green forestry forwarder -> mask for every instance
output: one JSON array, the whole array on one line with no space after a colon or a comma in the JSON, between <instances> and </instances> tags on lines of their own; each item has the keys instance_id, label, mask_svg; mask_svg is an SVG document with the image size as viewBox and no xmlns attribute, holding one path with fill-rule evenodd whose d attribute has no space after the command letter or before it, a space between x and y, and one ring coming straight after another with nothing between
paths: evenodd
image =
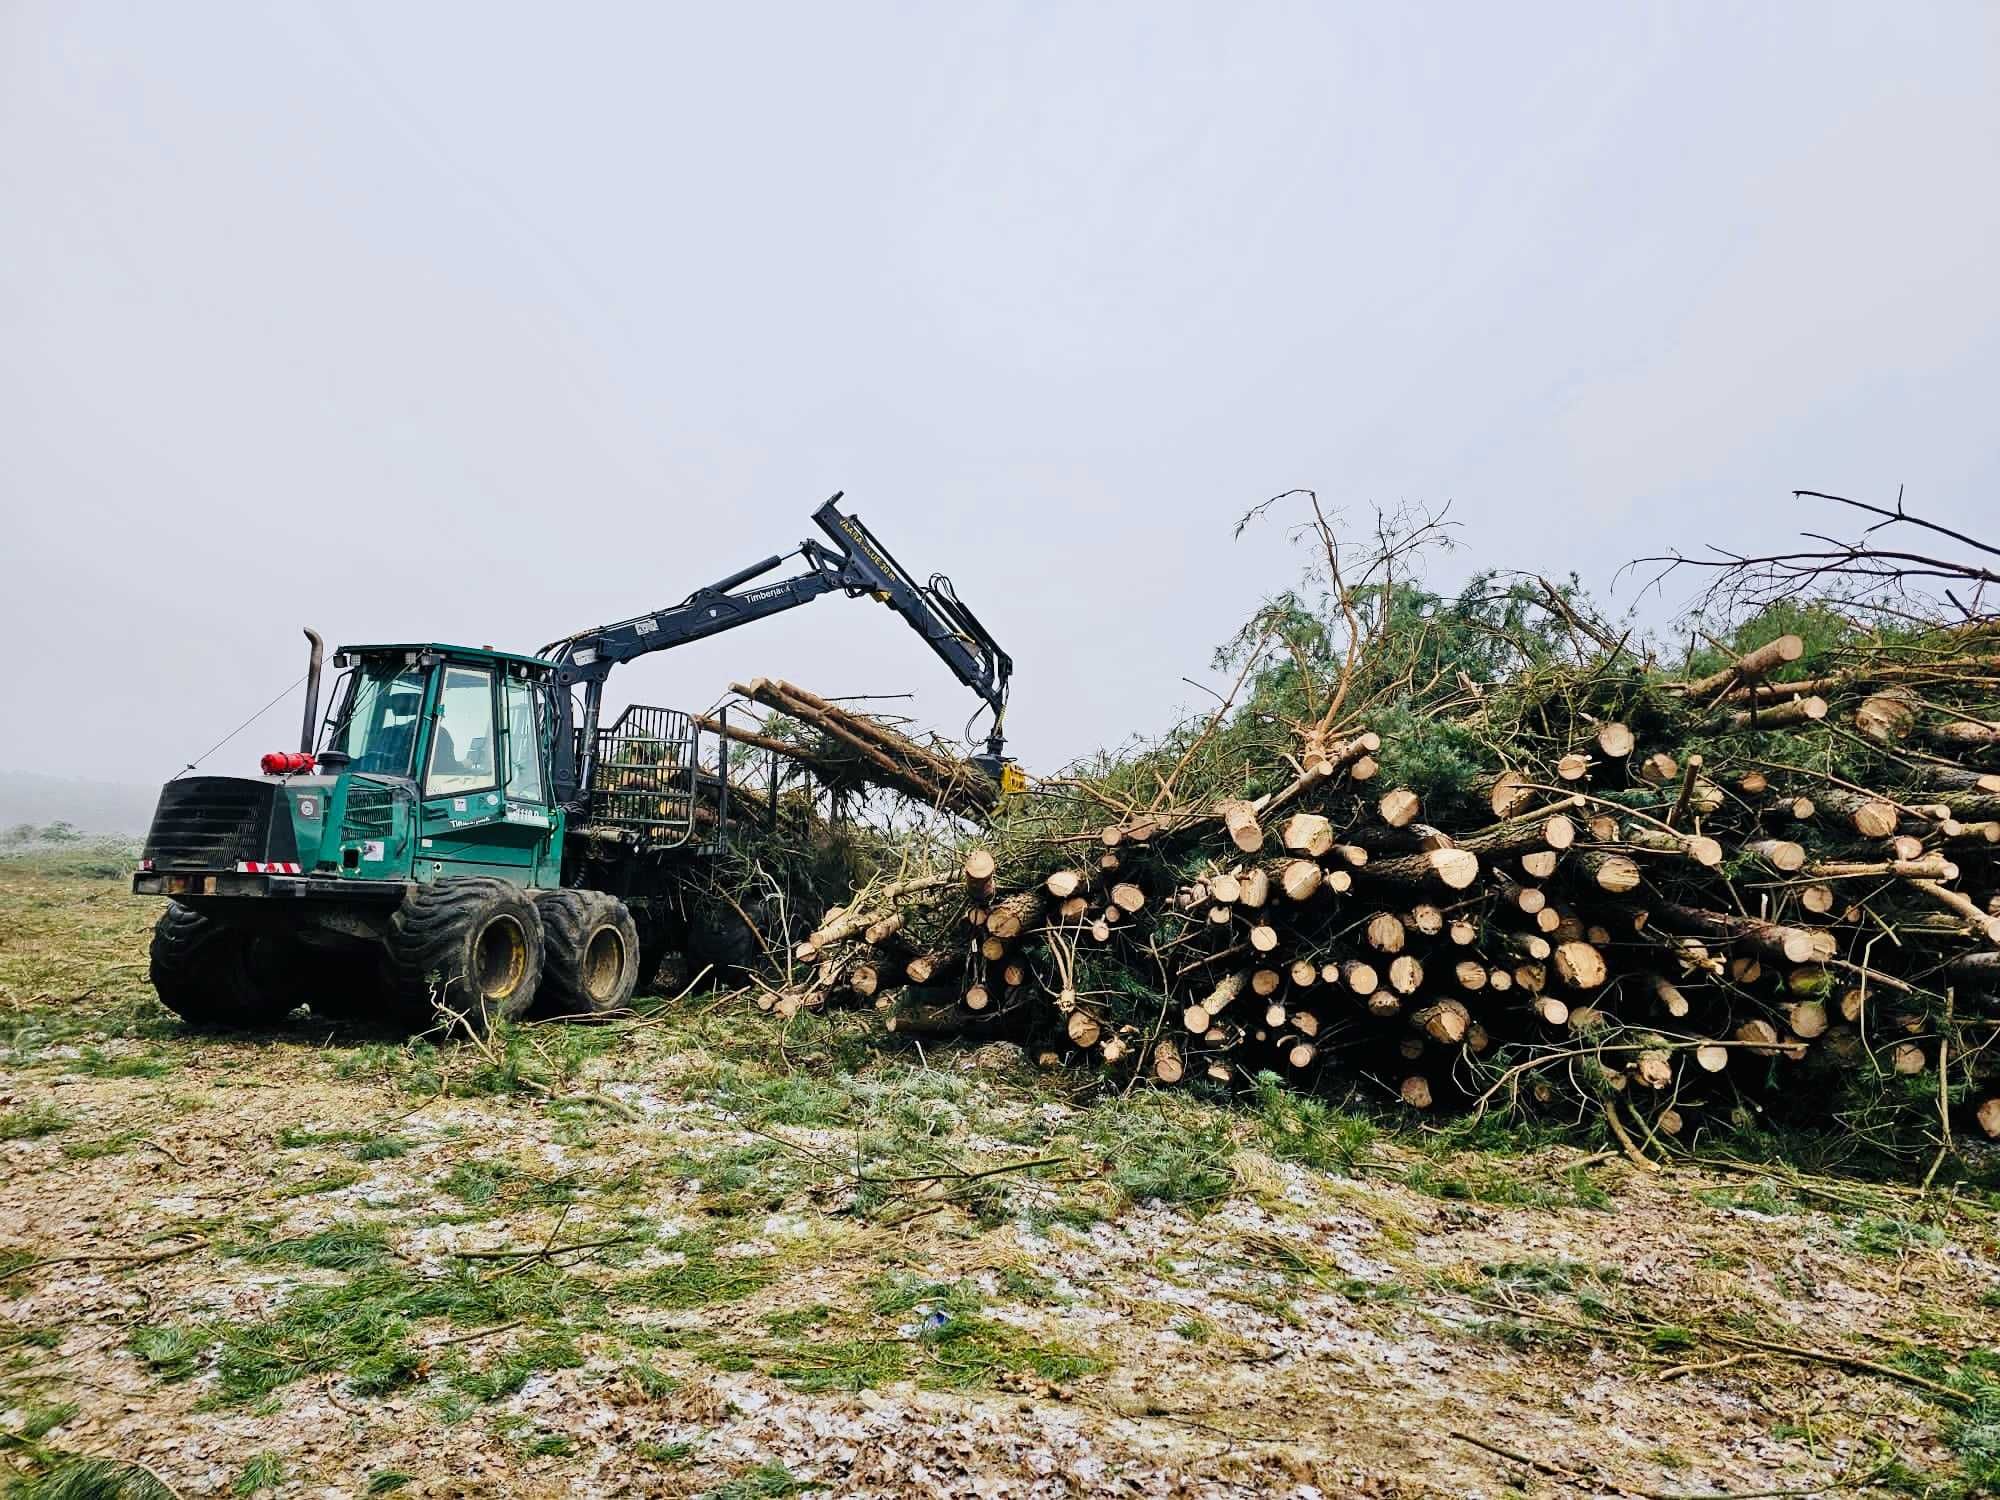
<instances>
[{"instance_id":1,"label":"green forestry forwarder","mask_svg":"<svg viewBox=\"0 0 2000 1500\"><path fill-rule=\"evenodd\" d=\"M918 586L835 494L813 516L831 544L807 539L796 552L806 567L780 582L743 588L787 560L774 555L658 611L567 637L530 656L439 643L344 646L332 659L340 677L323 727L317 724L322 647L313 631L301 750L263 756L261 777L184 776L165 784L132 888L173 898L154 929L149 974L162 1002L191 1024L240 1027L271 1022L302 1002L322 1013L423 1029L442 1024L480 1032L537 1004L550 1015L588 1015L622 1007L667 951L690 940L689 875L719 852L728 833L728 739L684 712L632 705L607 727L598 722L604 682L613 665L744 625L833 592L876 599L897 610L994 715L977 765L1012 790L1020 775L1001 753L1011 662L941 574ZM702 736L714 738L707 770Z\"/></svg>"}]
</instances>

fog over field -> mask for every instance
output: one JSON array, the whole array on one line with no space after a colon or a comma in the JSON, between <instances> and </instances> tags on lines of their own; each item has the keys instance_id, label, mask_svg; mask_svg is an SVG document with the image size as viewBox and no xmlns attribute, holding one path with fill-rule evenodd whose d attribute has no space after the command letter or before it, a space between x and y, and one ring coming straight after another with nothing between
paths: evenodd
<instances>
[{"instance_id":1,"label":"fog over field","mask_svg":"<svg viewBox=\"0 0 2000 1500\"><path fill-rule=\"evenodd\" d=\"M43 826L65 821L83 834L131 837L143 836L154 808L159 788L151 786L0 770L0 831L24 824Z\"/></svg>"},{"instance_id":2,"label":"fog over field","mask_svg":"<svg viewBox=\"0 0 2000 1500\"><path fill-rule=\"evenodd\" d=\"M917 574L946 571L1018 661L1011 739L1031 770L1161 727L1202 696L1183 681L1298 564L1276 525L1229 537L1248 505L1299 484L1346 508L1451 502L1465 545L1439 577L1485 565L1578 573L1598 588L1632 555L1716 541L1757 549L1829 517L1788 501L1795 485L1892 498L1974 528L2000 484L1992 411L2000 380L1997 8L1979 4L1700 6L596 7L581 17L512 5L209 7L10 3L0 10L0 495L9 564L0 631L49 647L10 658L0 766L156 785L301 676L306 623L337 641L432 639L518 648L663 605L811 533L810 511L836 488ZM610 697L700 708L755 672L833 693L912 693L919 718L955 735L974 703L889 615L834 599L614 674ZM295 735L294 696L217 756L237 774Z\"/></svg>"}]
</instances>

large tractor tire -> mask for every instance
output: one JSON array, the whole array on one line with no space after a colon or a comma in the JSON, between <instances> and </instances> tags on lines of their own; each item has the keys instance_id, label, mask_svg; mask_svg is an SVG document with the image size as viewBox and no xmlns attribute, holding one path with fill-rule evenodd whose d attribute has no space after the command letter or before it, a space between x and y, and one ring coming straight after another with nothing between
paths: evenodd
<instances>
[{"instance_id":1,"label":"large tractor tire","mask_svg":"<svg viewBox=\"0 0 2000 1500\"><path fill-rule=\"evenodd\" d=\"M566 889L547 893L537 902L545 933L545 961L536 1011L551 1018L580 1018L620 1010L629 1005L640 975L641 941L632 915L622 901L601 892Z\"/></svg>"},{"instance_id":2,"label":"large tractor tire","mask_svg":"<svg viewBox=\"0 0 2000 1500\"><path fill-rule=\"evenodd\" d=\"M636 925L639 941L637 993L655 993L660 967L669 954L684 950L686 943L686 923L663 896L629 898L626 903Z\"/></svg>"},{"instance_id":3,"label":"large tractor tire","mask_svg":"<svg viewBox=\"0 0 2000 1500\"><path fill-rule=\"evenodd\" d=\"M731 983L752 972L781 964L792 939L787 932L783 904L767 898L733 902L698 893L690 902L686 948L690 978L706 968L710 983Z\"/></svg>"},{"instance_id":4,"label":"large tractor tire","mask_svg":"<svg viewBox=\"0 0 2000 1500\"><path fill-rule=\"evenodd\" d=\"M387 954L387 1003L400 1021L422 1031L440 1026L484 1035L495 1022L518 1020L533 1002L543 975L545 931L534 902L526 890L495 877L449 878L413 888L391 918Z\"/></svg>"},{"instance_id":5,"label":"large tractor tire","mask_svg":"<svg viewBox=\"0 0 2000 1500\"><path fill-rule=\"evenodd\" d=\"M194 1026L242 1029L275 1023L300 1002L272 981L265 941L246 929L221 922L179 903L170 903L157 921L150 948L149 977L163 1004Z\"/></svg>"}]
</instances>

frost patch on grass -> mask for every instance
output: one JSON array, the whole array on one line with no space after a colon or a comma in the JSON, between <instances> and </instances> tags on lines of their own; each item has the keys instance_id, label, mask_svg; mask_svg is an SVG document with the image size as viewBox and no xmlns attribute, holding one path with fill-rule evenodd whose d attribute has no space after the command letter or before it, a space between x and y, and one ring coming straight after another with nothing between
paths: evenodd
<instances>
[{"instance_id":1,"label":"frost patch on grass","mask_svg":"<svg viewBox=\"0 0 2000 1500\"><path fill-rule=\"evenodd\" d=\"M606 1081L600 1085L599 1091L647 1117L657 1117L674 1113L680 1107L677 1102L654 1090L635 1083L619 1081Z\"/></svg>"}]
</instances>

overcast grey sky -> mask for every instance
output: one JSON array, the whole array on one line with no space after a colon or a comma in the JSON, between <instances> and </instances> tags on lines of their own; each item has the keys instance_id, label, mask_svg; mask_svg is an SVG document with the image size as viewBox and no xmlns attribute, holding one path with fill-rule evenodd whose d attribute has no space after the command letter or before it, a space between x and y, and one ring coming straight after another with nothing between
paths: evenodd
<instances>
[{"instance_id":1,"label":"overcast grey sky","mask_svg":"<svg viewBox=\"0 0 2000 1500\"><path fill-rule=\"evenodd\" d=\"M0 0L0 498L6 538L3 767L158 781L300 672L302 623L339 640L438 638L530 650L557 634L659 605L809 533L809 512L836 487L916 572L947 571L1017 658L1013 742L1032 769L1166 722L1211 647L1296 568L1278 527L1229 540L1247 504L1299 484L1342 504L1452 501L1472 563L1576 570L1600 585L1632 554L1717 538L1753 547L1796 530L1790 487L1909 495L1942 518L1991 524L2000 465L2000 8L1990 4L1548 5L172 5ZM783 675L828 694L917 689L919 714L956 732L973 703L892 616L833 597L781 619L621 670L613 696L703 707L737 674ZM225 749L212 767L243 772L294 733L288 709Z\"/></svg>"}]
</instances>

